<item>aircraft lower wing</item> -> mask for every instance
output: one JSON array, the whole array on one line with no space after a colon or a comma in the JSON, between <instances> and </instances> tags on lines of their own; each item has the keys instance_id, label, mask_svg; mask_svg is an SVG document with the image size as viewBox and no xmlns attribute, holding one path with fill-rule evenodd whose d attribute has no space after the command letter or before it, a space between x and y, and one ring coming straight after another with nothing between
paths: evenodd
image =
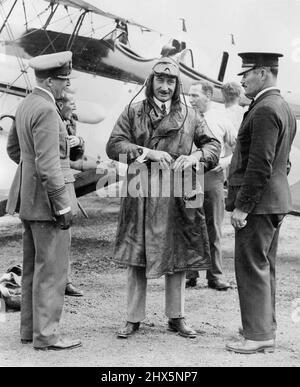
<instances>
[{"instance_id":1,"label":"aircraft lower wing","mask_svg":"<svg viewBox=\"0 0 300 387\"><path fill-rule=\"evenodd\" d=\"M109 161L109 162L99 164L98 168L89 169L78 173L74 173L75 181L74 185L77 198L95 191L106 187L110 184L112 184L120 180L122 177L119 176L117 165L113 162ZM8 193L6 192L0 192L0 217L6 215L6 208Z\"/></svg>"},{"instance_id":2,"label":"aircraft lower wing","mask_svg":"<svg viewBox=\"0 0 300 387\"><path fill-rule=\"evenodd\" d=\"M100 172L99 173L99 169L90 169L83 172L77 173L75 176L75 183L74 183L76 195L78 197L80 197L106 187L110 184L116 183L122 179L122 176L119 175L116 168L112 167L109 167ZM293 209L292 214L300 216L300 180L296 183L291 185L291 190L293 202ZM0 194L0 217L6 215L7 194Z\"/></svg>"}]
</instances>

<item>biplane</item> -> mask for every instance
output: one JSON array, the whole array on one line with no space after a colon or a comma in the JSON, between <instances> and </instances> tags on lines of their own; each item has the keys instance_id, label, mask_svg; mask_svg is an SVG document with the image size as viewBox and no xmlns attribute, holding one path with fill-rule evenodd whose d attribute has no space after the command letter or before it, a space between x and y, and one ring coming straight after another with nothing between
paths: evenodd
<instances>
[{"instance_id":1,"label":"biplane","mask_svg":"<svg viewBox=\"0 0 300 387\"><path fill-rule=\"evenodd\" d=\"M186 42L173 38L153 57L147 58L138 54L130 45L129 27L137 29L141 35L141 40L147 34L158 34L160 33L135 21L105 11L81 0L5 0L0 3L0 16L2 20L0 27L0 124L0 200L0 216L5 214L5 200L14 172L15 167L5 155L5 134L8 130L16 108L21 99L31 92L34 84L34 74L28 66L28 61L32 56L67 50L73 51L73 68L77 78L73 80L71 86L78 109L79 125L79 134L85 138L87 155L82 172L77 172L75 185L77 197L96 190L97 181L110 173L115 173L119 176L125 173L123 169L107 159L105 146L115 121L123 109L138 92L145 81L155 62L162 55L173 56L179 63L184 94L188 93L191 83L203 79L209 80L214 86L214 102L220 105L223 101L221 90L228 59L228 53L224 51L220 64L219 72L214 79L199 71L194 62L193 51L187 47ZM300 211L300 176L296 168L292 168L290 178L295 210ZM300 98L288 93L285 97L296 115L300 120ZM292 164L298 164L300 160L300 138L298 134L292 153ZM250 102L245 98L240 103L246 105Z\"/></svg>"}]
</instances>

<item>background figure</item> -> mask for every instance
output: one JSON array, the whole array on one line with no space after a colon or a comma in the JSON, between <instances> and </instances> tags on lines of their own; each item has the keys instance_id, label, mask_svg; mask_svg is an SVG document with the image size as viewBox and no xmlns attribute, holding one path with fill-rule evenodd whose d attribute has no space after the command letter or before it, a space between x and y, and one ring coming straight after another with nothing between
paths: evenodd
<instances>
[{"instance_id":1,"label":"background figure","mask_svg":"<svg viewBox=\"0 0 300 387\"><path fill-rule=\"evenodd\" d=\"M245 53L239 54L243 59L242 71L242 83L247 97L253 99L248 111L245 115L238 134L237 144L230 167L229 180L229 188L226 209L232 211L231 222L235 230L235 268L240 304L244 341L230 343L226 346L227 350L247 354L265 351L273 352L275 347L276 326L275 301L275 290L276 286L275 267L279 233L281 224L285 215L292 210L290 190L287 177L290 168L289 155L296 130L296 120L287 104L281 96L276 86L278 70L278 57L283 55L268 53Z\"/></svg>"},{"instance_id":2,"label":"background figure","mask_svg":"<svg viewBox=\"0 0 300 387\"><path fill-rule=\"evenodd\" d=\"M185 271L189 268L198 270L210 267L209 247L204 217L200 209L188 208L183 196L175 197L174 192L167 197L150 195L152 190L147 197L141 195L135 196L129 194L122 199L116 241L114 259L128 266L127 299L127 322L124 328L119 331L118 337L126 338L138 330L141 322L145 317L147 279L165 276L166 290L166 307L165 312L168 319L168 329L190 338L196 337L196 332L186 325L184 318ZM180 94L179 68L177 63L169 58L161 58L153 68L146 85L146 99L126 107L115 125L107 145L107 153L110 158L116 160L122 157L129 163L126 188L130 190L130 178L135 176L134 169L139 165L146 173L146 180L152 184L151 188L158 188L162 180L150 182L151 170L156 166L174 176L177 172L181 178L183 170L198 165L199 161L203 162L206 168L210 169L217 165L220 148L219 142L206 133L201 122L197 118L194 111L181 103ZM191 155L193 143L198 149Z\"/></svg>"},{"instance_id":3,"label":"background figure","mask_svg":"<svg viewBox=\"0 0 300 387\"><path fill-rule=\"evenodd\" d=\"M76 169L77 165L76 161L82 157L84 153L84 142L83 138L76 135L76 122L77 118L75 112L76 106L70 94L63 92L60 98L56 99L56 103L59 109L60 114L63 121L65 125L68 134L68 138L70 146L70 166L72 169ZM69 266L68 271L67 282L65 291L65 295L70 296L79 297L83 296L83 292L74 286L72 282L71 275L71 262L69 256Z\"/></svg>"},{"instance_id":4,"label":"background figure","mask_svg":"<svg viewBox=\"0 0 300 387\"><path fill-rule=\"evenodd\" d=\"M233 125L224 112L211 109L211 99L213 95L213 88L212 84L206 81L200 81L191 86L189 93L190 102L192 106L201 117L203 117L206 124L213 135L218 139L221 144L221 153L219 165L204 175L204 209L210 245L210 249L212 264L212 268L207 271L207 276L208 286L213 289L220 290L226 290L230 287L229 283L223 280L222 257L221 241L222 233L222 225L224 217L224 177L226 169L229 166L236 141L236 132ZM200 275L195 271L188 271L187 276L188 280L186 284L187 288L196 286L197 278Z\"/></svg>"},{"instance_id":5,"label":"background figure","mask_svg":"<svg viewBox=\"0 0 300 387\"><path fill-rule=\"evenodd\" d=\"M70 165L72 169L77 169L75 162L83 157L85 149L85 143L83 138L77 135L76 123L78 120L77 114L75 113L76 109L76 105L72 97L68 92L64 92L60 98L56 101L60 114L66 126L67 131L69 136L70 146L71 147L70 152Z\"/></svg>"},{"instance_id":6,"label":"background figure","mask_svg":"<svg viewBox=\"0 0 300 387\"><path fill-rule=\"evenodd\" d=\"M24 227L23 240L23 262L21 316L21 340L22 344L33 343L34 349L43 350L49 349L56 350L72 349L81 345L80 341L59 338L57 331L63 307L71 237L69 233L73 215L77 210L77 203L73 184L74 178L70 169L67 136L66 130L57 111L55 101L70 83L72 53L69 51L60 53L40 56L30 59L29 64L35 71L37 84L32 93L23 100L16 111L16 117L8 137L7 150L10 158L19 164L9 195L6 211L11 214L18 211Z\"/></svg>"},{"instance_id":7,"label":"background figure","mask_svg":"<svg viewBox=\"0 0 300 387\"><path fill-rule=\"evenodd\" d=\"M245 111L239 104L241 96L243 92L242 87L238 83L234 82L228 82L223 85L221 90L224 98L225 106L225 110L230 120L233 124L237 132L239 130L241 122L242 122Z\"/></svg>"}]
</instances>

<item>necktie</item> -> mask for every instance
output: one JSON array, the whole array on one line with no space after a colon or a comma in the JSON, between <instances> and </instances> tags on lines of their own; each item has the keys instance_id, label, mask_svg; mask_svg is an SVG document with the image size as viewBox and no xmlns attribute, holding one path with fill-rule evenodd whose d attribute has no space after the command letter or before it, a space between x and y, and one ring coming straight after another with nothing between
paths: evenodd
<instances>
[{"instance_id":1,"label":"necktie","mask_svg":"<svg viewBox=\"0 0 300 387\"><path fill-rule=\"evenodd\" d=\"M167 113L166 108L166 105L164 104L161 105L161 110L164 117Z\"/></svg>"}]
</instances>

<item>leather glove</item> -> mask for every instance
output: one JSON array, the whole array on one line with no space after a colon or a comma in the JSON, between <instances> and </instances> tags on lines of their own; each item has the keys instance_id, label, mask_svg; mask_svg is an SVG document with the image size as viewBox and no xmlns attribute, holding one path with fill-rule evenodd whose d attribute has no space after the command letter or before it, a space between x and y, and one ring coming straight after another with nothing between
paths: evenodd
<instances>
[{"instance_id":1,"label":"leather glove","mask_svg":"<svg viewBox=\"0 0 300 387\"><path fill-rule=\"evenodd\" d=\"M73 216L71 211L70 211L65 214L61 215L56 215L56 222L60 228L60 229L65 230L69 229L71 227L72 223Z\"/></svg>"}]
</instances>

